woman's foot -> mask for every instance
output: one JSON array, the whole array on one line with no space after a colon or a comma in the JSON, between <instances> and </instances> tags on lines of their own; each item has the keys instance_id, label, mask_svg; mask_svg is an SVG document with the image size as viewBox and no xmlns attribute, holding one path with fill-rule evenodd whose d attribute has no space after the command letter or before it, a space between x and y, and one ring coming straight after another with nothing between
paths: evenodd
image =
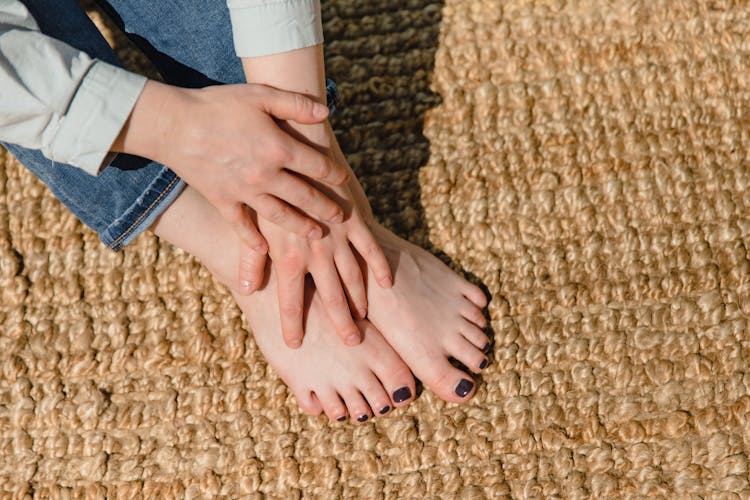
<instances>
[{"instance_id":1,"label":"woman's foot","mask_svg":"<svg viewBox=\"0 0 750 500\"><path fill-rule=\"evenodd\" d=\"M372 324L367 321L357 322L364 339L360 345L352 347L343 344L323 311L318 297L314 295L306 318L305 335L302 346L296 350L289 349L283 342L274 276L270 276L265 287L249 296L234 295L240 307L247 316L257 343L267 360L276 370L295 395L301 408L308 413L316 415L323 411L333 420L345 419L348 412L352 419L363 422L374 416L388 413L391 408L408 404L415 394L414 380L408 368ZM217 279L231 288L236 280L236 263L239 257L239 241L233 231L216 211L199 193L188 187L162 215L152 228L156 234L192 254L202 261Z\"/></svg>"},{"instance_id":2,"label":"woman's foot","mask_svg":"<svg viewBox=\"0 0 750 500\"><path fill-rule=\"evenodd\" d=\"M476 392L472 376L450 364L449 358L457 360L473 372L478 373L487 366L488 360L484 353L489 349L489 339L482 329L487 325L482 310L488 303L482 291L455 273L432 254L400 238L382 226L373 223L373 234L383 249L392 267L394 280L392 289L384 289L369 280L367 286L369 306L368 317L420 380L441 398L450 402L464 402Z\"/></svg>"},{"instance_id":3,"label":"woman's foot","mask_svg":"<svg viewBox=\"0 0 750 500\"><path fill-rule=\"evenodd\" d=\"M476 392L473 377L450 364L449 357L458 361L476 374L487 366L488 361L484 353L489 349L489 339L483 331L486 321L482 311L487 305L487 299L481 290L461 277L429 252L408 242L376 223L364 191L352 171L348 184L358 210L369 221L375 238L383 249L391 265L394 278L394 286L389 289L380 288L373 280L368 280L368 317L380 330L386 339L422 382L444 400L452 402L465 402ZM339 161L347 162L339 147L334 147L334 153Z\"/></svg>"},{"instance_id":4,"label":"woman's foot","mask_svg":"<svg viewBox=\"0 0 750 500\"><path fill-rule=\"evenodd\" d=\"M255 336L256 342L266 358L293 392L301 409L316 416L322 409L331 420L343 421L347 415L353 420L364 422L375 416L387 414L394 407L406 405L415 393L414 380L408 368L371 323L365 320L357 322L363 339L357 346L346 346L337 335L323 308L319 294L313 294L310 309L307 314L304 339L301 348L291 349L284 343L281 331L278 301L274 290L265 289L248 296L233 295L247 317ZM271 275L268 281L272 289L276 278Z\"/></svg>"}]
</instances>

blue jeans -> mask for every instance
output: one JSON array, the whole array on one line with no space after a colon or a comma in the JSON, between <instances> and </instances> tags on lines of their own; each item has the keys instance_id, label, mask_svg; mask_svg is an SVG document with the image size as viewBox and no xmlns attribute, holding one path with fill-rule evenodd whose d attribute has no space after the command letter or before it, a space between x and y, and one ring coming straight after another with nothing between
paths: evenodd
<instances>
[{"instance_id":1,"label":"blue jeans","mask_svg":"<svg viewBox=\"0 0 750 500\"><path fill-rule=\"evenodd\" d=\"M148 57L167 83L178 86L196 88L219 84L244 83L245 79L241 62L235 55L229 16L225 0L182 0L178 2L145 0L97 0L100 6ZM184 181L164 165L142 158L121 154L97 176L92 176L75 167L49 160L39 151L26 149L12 143L3 145L27 168L43 181L62 202L81 220L98 233L102 242L113 250L120 250L148 228L181 192L185 185ZM76 0L22 0L36 20L42 32L106 62L119 65L116 55ZM329 81L329 96L335 92L335 84ZM335 103L329 97L329 106Z\"/></svg>"}]
</instances>

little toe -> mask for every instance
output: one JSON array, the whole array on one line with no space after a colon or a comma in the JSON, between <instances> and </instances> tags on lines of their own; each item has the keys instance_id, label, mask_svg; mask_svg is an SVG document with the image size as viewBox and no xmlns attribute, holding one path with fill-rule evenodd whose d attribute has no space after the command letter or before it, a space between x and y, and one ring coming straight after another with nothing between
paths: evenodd
<instances>
[{"instance_id":1,"label":"little toe","mask_svg":"<svg viewBox=\"0 0 750 500\"><path fill-rule=\"evenodd\" d=\"M475 373L480 372L487 364L487 358L480 348L462 336L457 335L450 340L448 346L449 355L466 366Z\"/></svg>"},{"instance_id":2,"label":"little toe","mask_svg":"<svg viewBox=\"0 0 750 500\"><path fill-rule=\"evenodd\" d=\"M487 321L481 309L479 308L473 303L468 300L466 300L463 308L461 314L464 318L480 328L485 328L487 325Z\"/></svg>"},{"instance_id":3,"label":"little toe","mask_svg":"<svg viewBox=\"0 0 750 500\"><path fill-rule=\"evenodd\" d=\"M424 376L417 374L424 383L439 397L444 400L449 402L462 403L468 401L473 395L475 391L475 384L471 376L451 365L446 358L433 364L429 373Z\"/></svg>"},{"instance_id":4,"label":"little toe","mask_svg":"<svg viewBox=\"0 0 750 500\"><path fill-rule=\"evenodd\" d=\"M461 334L476 347L483 350L489 345L489 338L485 332L474 324L465 320L464 323L460 329Z\"/></svg>"},{"instance_id":5,"label":"little toe","mask_svg":"<svg viewBox=\"0 0 750 500\"><path fill-rule=\"evenodd\" d=\"M466 281L462 290L463 295L473 303L479 308L484 309L488 304L487 298L484 292L478 287Z\"/></svg>"},{"instance_id":6,"label":"little toe","mask_svg":"<svg viewBox=\"0 0 750 500\"><path fill-rule=\"evenodd\" d=\"M390 399L383 386L374 374L370 373L370 375L358 385L360 392L365 398L369 404L373 415L385 415L391 410Z\"/></svg>"},{"instance_id":7,"label":"little toe","mask_svg":"<svg viewBox=\"0 0 750 500\"><path fill-rule=\"evenodd\" d=\"M341 394L345 402L350 415L352 419L360 423L368 421L372 415L370 407L360 392L354 388L343 392Z\"/></svg>"},{"instance_id":8,"label":"little toe","mask_svg":"<svg viewBox=\"0 0 750 500\"><path fill-rule=\"evenodd\" d=\"M346 420L347 412L346 408L338 394L332 390L324 390L316 393L317 398L327 416L333 421L338 421L340 422Z\"/></svg>"}]
</instances>

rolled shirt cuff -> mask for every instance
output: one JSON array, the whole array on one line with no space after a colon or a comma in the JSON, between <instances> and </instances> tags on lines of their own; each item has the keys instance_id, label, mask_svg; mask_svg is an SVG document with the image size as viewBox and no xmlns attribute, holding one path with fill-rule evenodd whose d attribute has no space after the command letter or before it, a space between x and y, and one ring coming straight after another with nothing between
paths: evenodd
<instances>
[{"instance_id":1,"label":"rolled shirt cuff","mask_svg":"<svg viewBox=\"0 0 750 500\"><path fill-rule=\"evenodd\" d=\"M79 86L71 102L59 128L45 154L52 160L73 165L92 175L97 175L111 157L109 150L129 116L146 83L147 78L102 61L96 61L90 68Z\"/></svg>"},{"instance_id":2,"label":"rolled shirt cuff","mask_svg":"<svg viewBox=\"0 0 750 500\"><path fill-rule=\"evenodd\" d=\"M227 0L233 29L234 43L236 52L239 57L256 57L275 54L316 45L323 43L323 34L320 4L320 0Z\"/></svg>"}]
</instances>

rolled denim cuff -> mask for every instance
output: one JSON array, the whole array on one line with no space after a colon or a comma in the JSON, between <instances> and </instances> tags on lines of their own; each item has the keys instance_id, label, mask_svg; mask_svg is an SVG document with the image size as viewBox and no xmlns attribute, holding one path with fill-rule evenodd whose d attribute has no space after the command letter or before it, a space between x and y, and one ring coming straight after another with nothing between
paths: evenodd
<instances>
[{"instance_id":1,"label":"rolled denim cuff","mask_svg":"<svg viewBox=\"0 0 750 500\"><path fill-rule=\"evenodd\" d=\"M257 57L279 53L316 45L323 43L323 34L320 4L320 0L227 0L232 25L235 50L238 57Z\"/></svg>"},{"instance_id":2,"label":"rolled denim cuff","mask_svg":"<svg viewBox=\"0 0 750 500\"><path fill-rule=\"evenodd\" d=\"M59 128L44 154L53 161L74 165L92 175L97 175L103 167L111 146L117 137L131 112L146 83L146 78L102 61L96 61L89 69L76 92L61 123Z\"/></svg>"}]
</instances>

